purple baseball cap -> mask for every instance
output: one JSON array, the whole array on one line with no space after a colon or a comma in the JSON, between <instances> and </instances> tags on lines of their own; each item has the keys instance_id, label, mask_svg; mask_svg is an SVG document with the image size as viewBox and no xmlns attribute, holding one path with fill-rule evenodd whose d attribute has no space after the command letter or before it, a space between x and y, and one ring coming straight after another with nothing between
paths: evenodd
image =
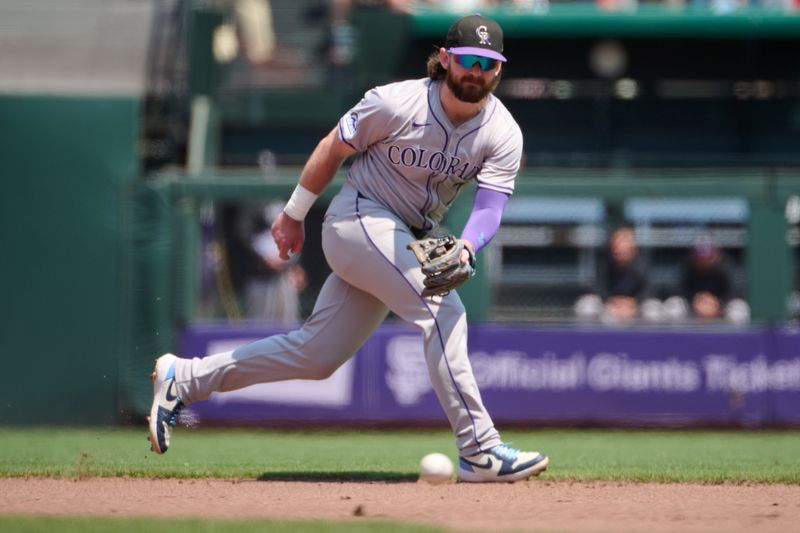
<instances>
[{"instance_id":1,"label":"purple baseball cap","mask_svg":"<svg viewBox=\"0 0 800 533\"><path fill-rule=\"evenodd\" d=\"M497 22L477 14L464 17L453 23L448 31L444 46L448 52L459 55L472 54L498 60L504 62L508 60L502 55L503 47L503 31Z\"/></svg>"}]
</instances>

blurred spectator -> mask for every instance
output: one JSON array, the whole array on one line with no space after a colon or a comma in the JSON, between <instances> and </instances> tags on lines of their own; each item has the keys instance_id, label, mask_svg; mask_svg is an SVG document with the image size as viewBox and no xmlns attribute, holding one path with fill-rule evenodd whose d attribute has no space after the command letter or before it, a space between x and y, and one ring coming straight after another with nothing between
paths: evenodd
<instances>
[{"instance_id":1,"label":"blurred spectator","mask_svg":"<svg viewBox=\"0 0 800 533\"><path fill-rule=\"evenodd\" d=\"M235 0L234 7L239 24L245 52L249 61L256 63L263 63L270 60L275 50L276 42L271 5L269 0Z\"/></svg>"},{"instance_id":2,"label":"blurred spectator","mask_svg":"<svg viewBox=\"0 0 800 533\"><path fill-rule=\"evenodd\" d=\"M269 0L227 0L232 14L227 21L216 28L214 32L212 44L214 55L218 62L225 63L232 61L242 51L249 62L256 64L266 63L272 58L276 47L276 41L271 4Z\"/></svg>"},{"instance_id":3,"label":"blurred spectator","mask_svg":"<svg viewBox=\"0 0 800 533\"><path fill-rule=\"evenodd\" d=\"M681 279L682 295L669 298L665 303L665 307L672 309L670 319L681 319L681 312L701 320L709 320L724 319L730 322L740 324L749 322L750 312L749 305L736 294L730 265L719 247L709 237L702 237L696 241L689 254Z\"/></svg>"},{"instance_id":4,"label":"blurred spectator","mask_svg":"<svg viewBox=\"0 0 800 533\"><path fill-rule=\"evenodd\" d=\"M293 322L301 319L299 294L307 287L307 277L304 269L299 264L299 254L288 261L280 259L278 249L270 232L271 223L284 204L279 202L265 205L251 206L230 205L223 208L221 216L231 282L238 301L243 303L245 318Z\"/></svg>"},{"instance_id":5,"label":"blurred spectator","mask_svg":"<svg viewBox=\"0 0 800 533\"><path fill-rule=\"evenodd\" d=\"M323 46L326 61L337 68L349 65L355 60L357 51L356 32L352 25L351 20L353 10L359 8L387 10L402 13L410 13L418 2L414 0L331 0L328 5L320 9L313 8L308 11L307 16L309 20L326 19L329 25L329 34Z\"/></svg>"},{"instance_id":6,"label":"blurred spectator","mask_svg":"<svg viewBox=\"0 0 800 533\"><path fill-rule=\"evenodd\" d=\"M607 257L598 275L599 288L596 294L582 295L575 304L575 312L578 317L584 319L599 319L605 322L626 322L641 318L654 321L660 319L660 304L656 300L648 298L649 289L645 266L641 260L634 232L630 227L619 227L609 237Z\"/></svg>"}]
</instances>

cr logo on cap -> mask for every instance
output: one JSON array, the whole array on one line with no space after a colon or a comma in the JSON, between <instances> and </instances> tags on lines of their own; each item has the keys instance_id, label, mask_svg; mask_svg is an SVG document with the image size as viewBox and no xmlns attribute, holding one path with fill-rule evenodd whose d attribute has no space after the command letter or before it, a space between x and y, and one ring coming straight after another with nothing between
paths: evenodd
<instances>
[{"instance_id":1,"label":"cr logo on cap","mask_svg":"<svg viewBox=\"0 0 800 533\"><path fill-rule=\"evenodd\" d=\"M487 45L491 46L490 37L489 33L485 25L480 25L475 30L477 34L480 39L480 45Z\"/></svg>"}]
</instances>

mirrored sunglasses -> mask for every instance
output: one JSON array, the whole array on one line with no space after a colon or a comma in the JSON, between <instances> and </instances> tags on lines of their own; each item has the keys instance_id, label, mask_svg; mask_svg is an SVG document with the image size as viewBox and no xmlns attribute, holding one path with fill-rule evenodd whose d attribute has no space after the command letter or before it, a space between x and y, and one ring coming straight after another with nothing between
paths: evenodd
<instances>
[{"instance_id":1,"label":"mirrored sunglasses","mask_svg":"<svg viewBox=\"0 0 800 533\"><path fill-rule=\"evenodd\" d=\"M470 54L457 55L453 54L458 64L467 69L471 69L475 63L478 63L481 70L484 71L489 71L495 68L497 60L491 58Z\"/></svg>"}]
</instances>

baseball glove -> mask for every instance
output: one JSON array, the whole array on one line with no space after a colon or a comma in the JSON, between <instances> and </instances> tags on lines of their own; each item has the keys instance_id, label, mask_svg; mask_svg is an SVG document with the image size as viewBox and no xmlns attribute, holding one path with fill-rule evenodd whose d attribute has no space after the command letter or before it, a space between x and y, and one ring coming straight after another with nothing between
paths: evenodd
<instances>
[{"instance_id":1,"label":"baseball glove","mask_svg":"<svg viewBox=\"0 0 800 533\"><path fill-rule=\"evenodd\" d=\"M451 235L438 237L428 237L410 242L406 247L413 251L421 266L422 271L425 275L423 297L438 295L444 296L464 283L475 274L475 256L465 242ZM469 262L465 264L460 261L461 252L465 248L469 253Z\"/></svg>"}]
</instances>

